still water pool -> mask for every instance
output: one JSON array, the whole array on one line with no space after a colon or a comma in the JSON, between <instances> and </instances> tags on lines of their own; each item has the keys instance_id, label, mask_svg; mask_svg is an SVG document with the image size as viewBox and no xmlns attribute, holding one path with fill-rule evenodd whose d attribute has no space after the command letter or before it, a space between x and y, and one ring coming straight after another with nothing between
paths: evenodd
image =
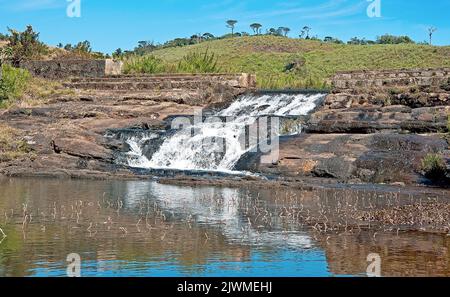
<instances>
[{"instance_id":1,"label":"still water pool","mask_svg":"<svg viewBox=\"0 0 450 297\"><path fill-rule=\"evenodd\" d=\"M417 199L447 199L448 192L425 193L414 190L393 194L393 189L323 189L311 191L305 190L205 187L163 185L153 181L97 181L34 179L0 179L0 226L6 237L0 233L0 276L66 276L68 264L67 256L74 252L81 256L81 276L353 276L366 275L369 253L378 253L382 260L382 276L450 276L450 238L446 235L409 232L371 226L355 227L355 222L348 218L346 208L382 207L387 203L401 203ZM319 233L314 224L306 224L312 217L321 218L331 226L345 226L339 229Z\"/></svg>"}]
</instances>

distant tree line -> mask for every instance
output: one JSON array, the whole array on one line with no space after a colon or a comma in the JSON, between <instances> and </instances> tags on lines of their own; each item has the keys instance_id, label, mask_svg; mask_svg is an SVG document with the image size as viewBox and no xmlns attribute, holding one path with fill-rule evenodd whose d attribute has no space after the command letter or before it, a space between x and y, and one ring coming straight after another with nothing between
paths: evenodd
<instances>
[{"instance_id":1,"label":"distant tree line","mask_svg":"<svg viewBox=\"0 0 450 297\"><path fill-rule=\"evenodd\" d=\"M118 49L111 54L115 58L120 58L129 55L137 55L141 56L152 52L158 49L187 46L213 40L238 37L268 35L288 38L288 35L292 32L291 28L282 26L269 28L263 34L263 25L259 23L253 23L249 26L253 34L246 32L237 32L238 20L227 20L226 26L231 32L222 36L217 36L208 32L195 34L189 37L172 39L162 44L156 44L152 41L139 41L137 46L132 50L126 50ZM31 26L27 26L25 31L21 32L8 28L8 34L4 34L0 33L0 40L8 41L8 47L1 49L0 53L3 57L7 56L13 63L18 64L21 60L42 54L48 49L39 39L39 33L35 32ZM389 34L378 36L376 40L367 40L364 38L353 37L346 43L350 45L396 44L413 44L417 43L408 36L397 36ZM90 42L86 40L73 45L69 43L64 45L62 43L58 44L58 48L64 49L67 53L84 58L106 58L111 57L98 52L94 52ZM314 40L327 43L345 44L345 42L337 38L331 36L327 36L322 39L316 36L312 35L313 29L308 26L303 26L300 31L298 38L308 40ZM432 44L432 38L437 29L433 27L428 29L429 41L425 41L418 44Z\"/></svg>"}]
</instances>

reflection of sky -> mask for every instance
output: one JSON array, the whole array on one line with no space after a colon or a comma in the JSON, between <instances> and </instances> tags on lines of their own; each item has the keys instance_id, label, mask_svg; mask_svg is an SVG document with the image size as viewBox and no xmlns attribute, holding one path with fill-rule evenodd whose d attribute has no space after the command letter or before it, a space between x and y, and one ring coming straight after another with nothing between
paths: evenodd
<instances>
[{"instance_id":1,"label":"reflection of sky","mask_svg":"<svg viewBox=\"0 0 450 297\"><path fill-rule=\"evenodd\" d=\"M89 277L97 276L100 277L119 277L123 276L132 277L224 277L243 277L247 276L258 277L321 277L332 276L328 271L326 258L324 252L316 250L309 250L299 253L298 251L285 249L281 251L268 254L257 250L252 253L250 261L244 262L211 261L205 266L193 267L188 272L185 267L179 265L175 262L153 262L105 261L101 263L93 261L83 262L81 269L82 276ZM65 263L48 268L37 268L31 271L33 276L42 277L51 277L66 276Z\"/></svg>"},{"instance_id":2,"label":"reflection of sky","mask_svg":"<svg viewBox=\"0 0 450 297\"><path fill-rule=\"evenodd\" d=\"M290 247L291 248L302 249L311 248L312 244L311 238L304 232L288 232L261 230L256 230L253 226L249 225L247 220L241 214L239 208L240 203L243 198L241 192L236 189L207 187L183 187L167 185L155 183L131 182L127 184L127 204L131 206L138 203L142 197L145 197L144 193L151 196L151 199L156 201L163 210L178 216L180 215L184 217L191 216L196 223L217 227L224 236L231 242L256 246ZM214 202L220 200L220 205Z\"/></svg>"},{"instance_id":3,"label":"reflection of sky","mask_svg":"<svg viewBox=\"0 0 450 297\"><path fill-rule=\"evenodd\" d=\"M181 276L220 276L225 277L254 276L330 276L324 251L315 247L312 240L306 233L300 232L283 233L276 228L272 230L256 230L254 226L249 226L247 220L239 208L246 198L239 190L213 187L186 187L163 185L154 182L142 181L130 181L114 187L113 192L123 198L126 211L136 210L142 202L149 201L151 206L155 202L165 213L168 218L172 218L171 213L177 221L192 215L192 223L208 227L215 233L222 234L231 245L247 246L249 251L241 261L239 257L224 257L223 252L212 253L205 263L187 266L180 263L174 255L168 254L163 257L155 258L140 257L132 261L111 259L105 260L94 260L97 256L96 251L90 251L80 254L82 259L81 276L101 276L105 277L124 276L172 277ZM40 277L55 276L66 276L67 263L42 261L33 263L27 274ZM214 203L210 198L219 199L221 203Z\"/></svg>"}]
</instances>

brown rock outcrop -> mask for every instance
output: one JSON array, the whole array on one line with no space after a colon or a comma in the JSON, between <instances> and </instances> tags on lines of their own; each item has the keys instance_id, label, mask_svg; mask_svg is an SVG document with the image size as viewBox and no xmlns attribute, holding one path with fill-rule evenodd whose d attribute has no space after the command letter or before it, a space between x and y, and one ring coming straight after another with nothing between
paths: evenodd
<instances>
[{"instance_id":1,"label":"brown rock outcrop","mask_svg":"<svg viewBox=\"0 0 450 297\"><path fill-rule=\"evenodd\" d=\"M421 160L428 153L445 152L449 146L446 142L438 137L431 137L415 135L387 134L304 134L299 136L289 138L281 142L278 163L274 164L265 164L258 162L249 162L250 166L244 169L267 174L296 177L305 177L312 176L338 179L347 182L390 183L401 182L408 184L419 184L423 178L420 174ZM259 160L259 156L254 157Z\"/></svg>"}]
</instances>

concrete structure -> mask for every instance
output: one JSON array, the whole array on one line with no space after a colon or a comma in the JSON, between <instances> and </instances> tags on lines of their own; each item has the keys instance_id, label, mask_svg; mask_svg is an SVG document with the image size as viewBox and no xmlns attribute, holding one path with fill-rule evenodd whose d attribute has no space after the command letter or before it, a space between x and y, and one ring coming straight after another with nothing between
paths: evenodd
<instances>
[{"instance_id":1,"label":"concrete structure","mask_svg":"<svg viewBox=\"0 0 450 297\"><path fill-rule=\"evenodd\" d=\"M111 75L103 77L81 77L73 78L64 84L68 88L76 89L80 96L96 97L121 98L124 100L136 99L143 100L150 100L158 102L173 102L199 106L211 104L217 104L229 102L241 94L256 88L256 76L251 74L169 74L147 75Z\"/></svg>"},{"instance_id":2,"label":"concrete structure","mask_svg":"<svg viewBox=\"0 0 450 297\"><path fill-rule=\"evenodd\" d=\"M403 105L411 107L448 106L450 95L450 68L440 68L438 69L387 70L377 71L363 71L341 72L336 74L332 81L333 89L332 93L327 97L326 106L331 109L342 108L348 108L358 106L380 106Z\"/></svg>"},{"instance_id":3,"label":"concrete structure","mask_svg":"<svg viewBox=\"0 0 450 297\"><path fill-rule=\"evenodd\" d=\"M119 61L114 61L110 59L104 60L60 60L38 61L25 61L20 64L21 68L27 69L32 75L52 79L61 79L73 77L103 77L109 75L118 75L122 73L123 62Z\"/></svg>"}]
</instances>

